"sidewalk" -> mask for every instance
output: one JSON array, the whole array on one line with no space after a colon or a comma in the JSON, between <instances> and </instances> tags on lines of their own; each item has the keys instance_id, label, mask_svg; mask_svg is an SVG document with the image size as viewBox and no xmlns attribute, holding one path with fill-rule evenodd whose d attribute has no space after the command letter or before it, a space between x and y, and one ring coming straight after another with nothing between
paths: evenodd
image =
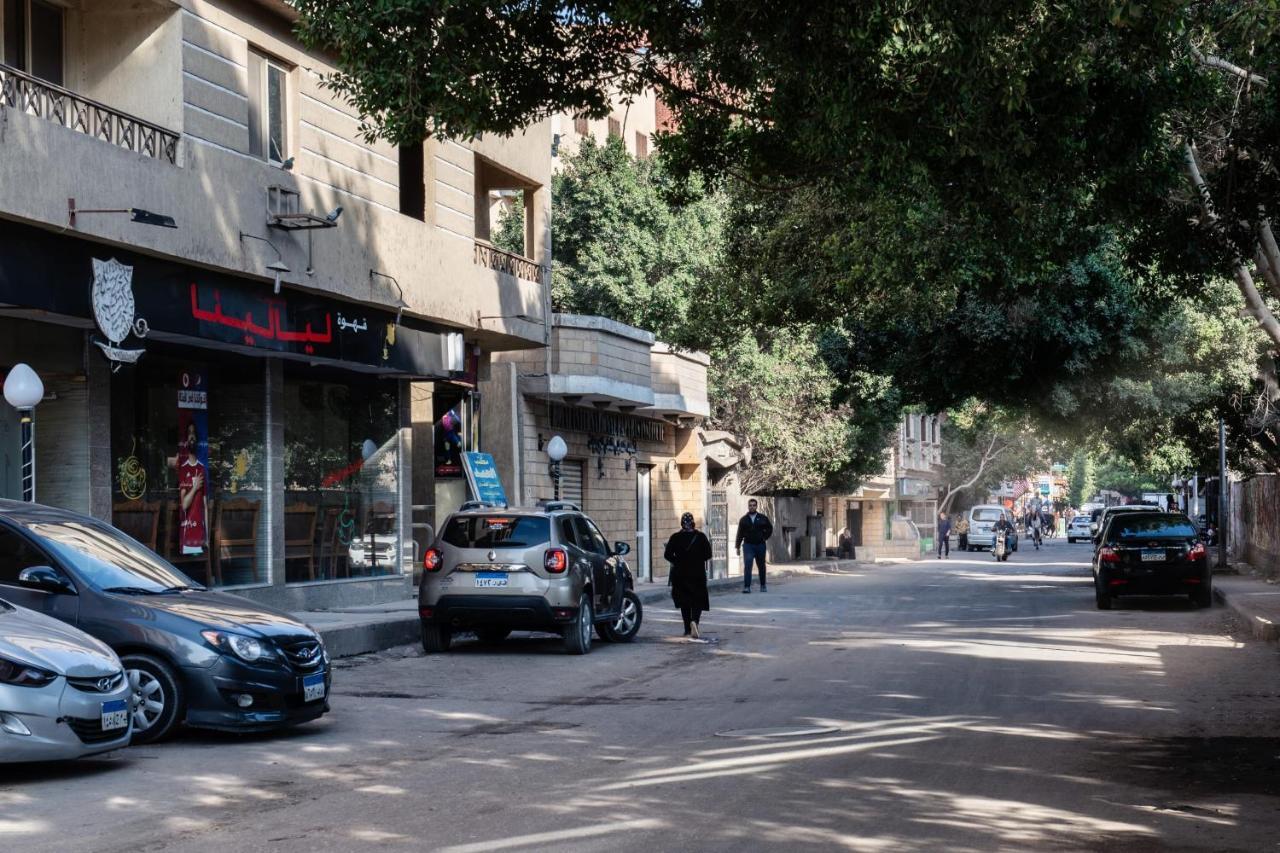
<instances>
[{"instance_id":1,"label":"sidewalk","mask_svg":"<svg viewBox=\"0 0 1280 853\"><path fill-rule=\"evenodd\" d=\"M1259 577L1247 575L1215 575L1213 579L1214 594L1217 599L1230 608L1245 622L1251 634L1256 638L1271 641L1280 640L1280 584L1263 580Z\"/></svg>"},{"instance_id":2,"label":"sidewalk","mask_svg":"<svg viewBox=\"0 0 1280 853\"><path fill-rule=\"evenodd\" d=\"M416 598L384 604L318 611L299 611L292 614L315 628L321 635L332 658L347 657L419 642L419 623ZM829 559L781 564L768 567L768 577L771 584L798 578L822 576L873 565L852 560ZM665 583L642 583L637 585L637 591L644 605L659 606L670 603L670 593ZM742 576L709 580L708 587L712 593L737 592L742 586Z\"/></svg>"}]
</instances>

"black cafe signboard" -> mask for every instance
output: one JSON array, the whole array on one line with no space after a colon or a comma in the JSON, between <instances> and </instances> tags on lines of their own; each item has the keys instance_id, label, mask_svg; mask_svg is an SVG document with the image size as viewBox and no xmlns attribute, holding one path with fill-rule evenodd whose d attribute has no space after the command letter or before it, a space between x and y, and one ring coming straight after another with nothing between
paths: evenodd
<instances>
[{"instance_id":1,"label":"black cafe signboard","mask_svg":"<svg viewBox=\"0 0 1280 853\"><path fill-rule=\"evenodd\" d=\"M448 330L405 317L398 324L394 313L293 290L274 295L269 284L234 277L12 223L0 225L0 304L96 321L95 343L114 364L134 361L145 352L146 337L153 334L166 340L184 337L287 356L344 363L419 378L452 377Z\"/></svg>"}]
</instances>

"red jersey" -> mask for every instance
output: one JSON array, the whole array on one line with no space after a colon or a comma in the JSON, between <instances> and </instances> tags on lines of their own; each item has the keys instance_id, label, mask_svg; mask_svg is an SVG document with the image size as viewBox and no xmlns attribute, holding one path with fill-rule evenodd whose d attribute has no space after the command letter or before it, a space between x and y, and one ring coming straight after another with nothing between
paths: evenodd
<instances>
[{"instance_id":1,"label":"red jersey","mask_svg":"<svg viewBox=\"0 0 1280 853\"><path fill-rule=\"evenodd\" d=\"M207 476L203 465L187 456L179 465L178 482L180 493L192 490L196 475L202 479L201 485L196 491L188 507L183 511L180 506L180 546L183 554L202 554L207 541L205 502L205 493L207 485Z\"/></svg>"}]
</instances>

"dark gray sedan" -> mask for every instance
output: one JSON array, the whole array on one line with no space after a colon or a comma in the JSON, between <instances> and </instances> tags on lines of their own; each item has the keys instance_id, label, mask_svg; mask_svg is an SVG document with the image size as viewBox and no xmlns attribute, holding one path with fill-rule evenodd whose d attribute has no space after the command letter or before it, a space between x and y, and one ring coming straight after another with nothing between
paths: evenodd
<instances>
[{"instance_id":1,"label":"dark gray sedan","mask_svg":"<svg viewBox=\"0 0 1280 853\"><path fill-rule=\"evenodd\" d=\"M245 731L271 729L312 720L327 712L330 675L328 656L317 633L294 617L233 595L208 590L123 533L100 521L59 509L11 501L0 501L0 598L66 622L105 642L120 656L132 687L134 743L161 739L182 722L194 727Z\"/></svg>"}]
</instances>

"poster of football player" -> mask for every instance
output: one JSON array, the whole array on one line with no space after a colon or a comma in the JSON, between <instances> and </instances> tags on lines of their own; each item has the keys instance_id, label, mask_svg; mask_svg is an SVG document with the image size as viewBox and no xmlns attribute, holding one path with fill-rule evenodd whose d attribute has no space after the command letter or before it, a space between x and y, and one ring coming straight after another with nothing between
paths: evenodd
<instances>
[{"instance_id":1,"label":"poster of football player","mask_svg":"<svg viewBox=\"0 0 1280 853\"><path fill-rule=\"evenodd\" d=\"M182 555L198 555L203 553L208 543L208 503L206 498L208 486L208 398L204 373L186 371L181 374L178 392L178 413L179 443L177 455L180 530L179 539Z\"/></svg>"}]
</instances>

